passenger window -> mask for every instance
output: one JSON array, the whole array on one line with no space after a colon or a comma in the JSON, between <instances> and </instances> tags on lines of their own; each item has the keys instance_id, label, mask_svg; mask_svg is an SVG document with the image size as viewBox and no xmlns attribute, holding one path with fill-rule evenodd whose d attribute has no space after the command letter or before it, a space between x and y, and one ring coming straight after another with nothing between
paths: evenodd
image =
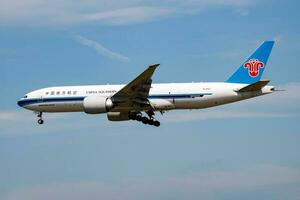
<instances>
[{"instance_id":1,"label":"passenger window","mask_svg":"<svg viewBox=\"0 0 300 200\"><path fill-rule=\"evenodd\" d=\"M58 91L57 90L56 95L59 95L61 93Z\"/></svg>"},{"instance_id":2,"label":"passenger window","mask_svg":"<svg viewBox=\"0 0 300 200\"><path fill-rule=\"evenodd\" d=\"M55 94L54 91L51 91L51 95L54 95Z\"/></svg>"},{"instance_id":3,"label":"passenger window","mask_svg":"<svg viewBox=\"0 0 300 200\"><path fill-rule=\"evenodd\" d=\"M47 95L50 93L48 92L44 93Z\"/></svg>"},{"instance_id":4,"label":"passenger window","mask_svg":"<svg viewBox=\"0 0 300 200\"><path fill-rule=\"evenodd\" d=\"M64 96L66 92L64 91L62 93Z\"/></svg>"},{"instance_id":5,"label":"passenger window","mask_svg":"<svg viewBox=\"0 0 300 200\"><path fill-rule=\"evenodd\" d=\"M73 95L76 95L77 92L75 91L73 91Z\"/></svg>"},{"instance_id":6,"label":"passenger window","mask_svg":"<svg viewBox=\"0 0 300 200\"><path fill-rule=\"evenodd\" d=\"M71 91L68 91L67 94L70 95L71 93Z\"/></svg>"}]
</instances>

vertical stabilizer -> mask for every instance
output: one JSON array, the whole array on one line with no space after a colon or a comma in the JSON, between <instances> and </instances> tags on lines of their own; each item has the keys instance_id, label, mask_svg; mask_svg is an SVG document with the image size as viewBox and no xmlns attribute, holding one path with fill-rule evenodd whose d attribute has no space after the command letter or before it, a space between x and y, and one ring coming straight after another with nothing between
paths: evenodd
<instances>
[{"instance_id":1,"label":"vertical stabilizer","mask_svg":"<svg viewBox=\"0 0 300 200\"><path fill-rule=\"evenodd\" d=\"M274 41L265 41L241 66L240 66L230 78L226 80L226 82L235 83L240 83L251 84L259 81L260 80L265 68L266 68L267 62L273 46L274 45Z\"/></svg>"}]
</instances>

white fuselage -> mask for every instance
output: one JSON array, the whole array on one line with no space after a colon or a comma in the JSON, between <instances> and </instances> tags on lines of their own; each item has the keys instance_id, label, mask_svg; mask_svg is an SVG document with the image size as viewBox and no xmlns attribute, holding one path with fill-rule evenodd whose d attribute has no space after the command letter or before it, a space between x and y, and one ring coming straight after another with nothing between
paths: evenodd
<instances>
[{"instance_id":1,"label":"white fuselage","mask_svg":"<svg viewBox=\"0 0 300 200\"><path fill-rule=\"evenodd\" d=\"M155 109L155 111L159 111L175 109L198 109L221 105L254 97L270 93L272 93L273 86L265 86L261 90L253 92L235 92L248 85L246 84L229 83L219 82L212 82L210 83L168 83L152 84L150 90L148 99ZM72 86L52 87L36 90L27 94L17 102L19 105L27 109L39 112L84 112L83 103L84 99L89 96L98 96L109 97L111 96L124 87L124 85L92 85L88 86ZM115 112L130 112L130 110L112 110Z\"/></svg>"}]
</instances>

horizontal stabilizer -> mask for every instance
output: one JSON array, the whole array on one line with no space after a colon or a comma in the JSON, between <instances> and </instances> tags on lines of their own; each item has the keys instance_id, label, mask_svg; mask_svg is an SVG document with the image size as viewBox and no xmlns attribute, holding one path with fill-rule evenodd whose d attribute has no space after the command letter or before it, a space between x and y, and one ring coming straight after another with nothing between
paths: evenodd
<instances>
[{"instance_id":1,"label":"horizontal stabilizer","mask_svg":"<svg viewBox=\"0 0 300 200\"><path fill-rule=\"evenodd\" d=\"M237 92L251 92L258 91L260 90L270 82L270 80L262 80L246 86L238 90Z\"/></svg>"}]
</instances>

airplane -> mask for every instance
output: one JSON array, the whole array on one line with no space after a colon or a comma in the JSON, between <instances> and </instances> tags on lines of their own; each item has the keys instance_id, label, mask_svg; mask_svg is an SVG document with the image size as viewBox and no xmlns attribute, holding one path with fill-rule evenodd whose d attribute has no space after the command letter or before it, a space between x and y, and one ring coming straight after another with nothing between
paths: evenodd
<instances>
[{"instance_id":1,"label":"airplane","mask_svg":"<svg viewBox=\"0 0 300 200\"><path fill-rule=\"evenodd\" d=\"M152 84L152 76L159 64L150 65L147 69L126 85L98 85L76 86L69 86L49 87L33 91L28 93L17 102L19 106L35 112L38 118L38 124L44 124L42 114L47 112L51 113L58 112L84 112L88 114L97 114L106 113L109 121L118 121L133 120L158 127L160 126L160 122L154 118L155 112L161 112L162 114L166 111L177 109L200 109L222 105L239 101L271 93L275 91L275 86L268 86L269 80L260 80L266 66L268 59L275 41L265 41L226 81L222 82L162 83Z\"/></svg>"}]
</instances>

